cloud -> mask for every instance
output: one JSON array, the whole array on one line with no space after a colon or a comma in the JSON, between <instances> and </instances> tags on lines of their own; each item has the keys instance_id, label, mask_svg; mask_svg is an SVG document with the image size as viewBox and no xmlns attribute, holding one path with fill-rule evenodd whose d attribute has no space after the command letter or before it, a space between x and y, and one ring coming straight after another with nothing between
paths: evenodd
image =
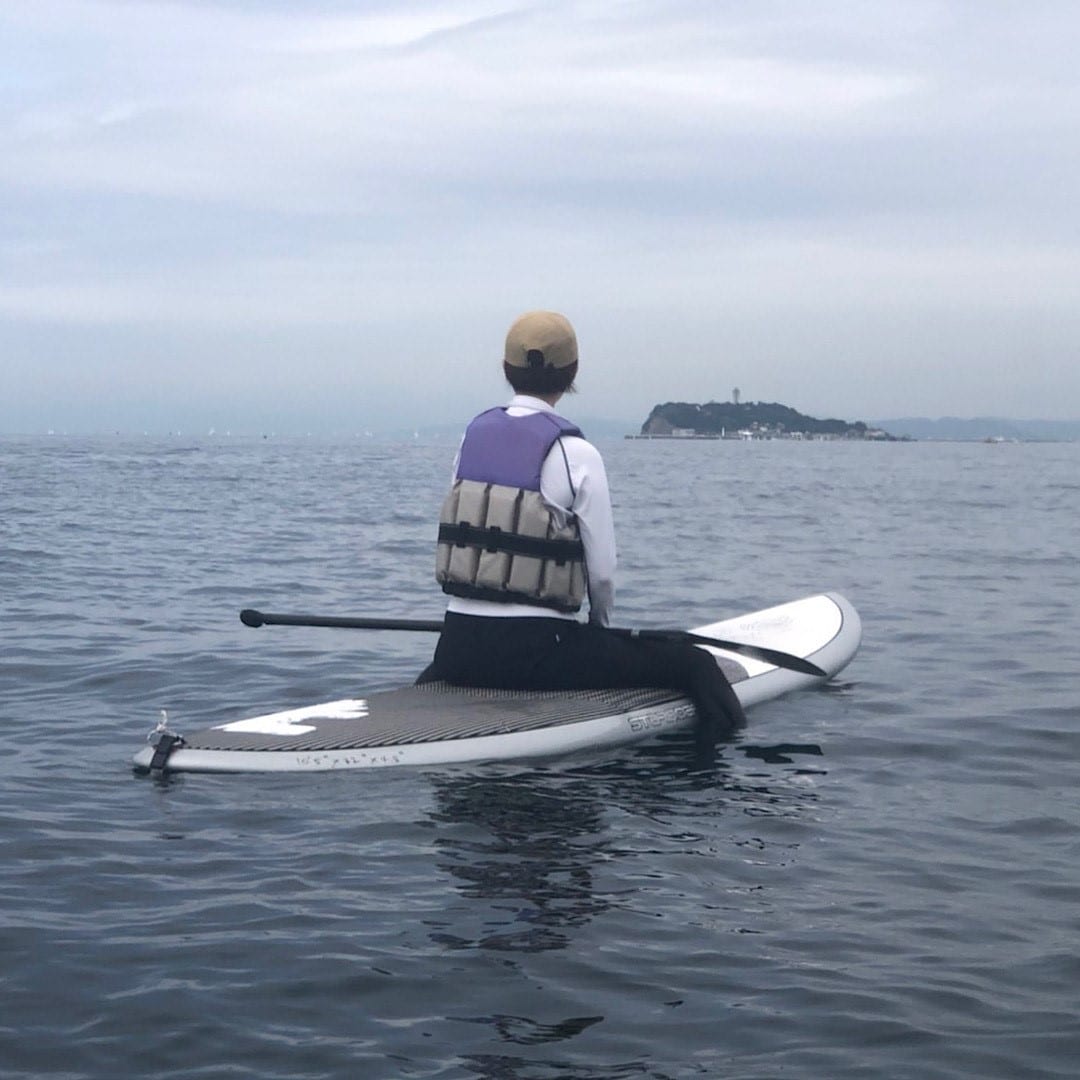
<instances>
[{"instance_id":1,"label":"cloud","mask_svg":"<svg viewBox=\"0 0 1080 1080\"><path fill-rule=\"evenodd\" d=\"M731 377L715 375L717 346L762 377L746 394L784 398L805 384L857 413L962 412L964 379L988 399L979 410L1008 412L1021 384L1032 395L1031 362L1059 374L1078 401L1080 386L1057 357L1074 354L1079 253L1074 197L1080 170L1080 94L1070 47L1080 16L1065 2L1025 6L923 0L891 7L836 0L812 6L794 0L600 3L467 0L383 4L41 0L0 11L0 315L23 331L0 335L9 352L54 340L53 363L77 352L65 327L97 328L120 354L161 333L190 371L213 370L203 355L247 332L291 357L299 331L317 335L334 357L346 354L350 336L404 356L431 356L441 342L478 353L522 307L564 306L623 367L589 380L605 407L637 415L657 397L726 395ZM961 374L939 404L929 383L900 409L928 355ZM1028 412L1080 411L1060 389ZM1008 371L1007 356L1034 341L1027 375ZM653 354L676 340L679 358L657 377ZM444 394L462 370L439 365L428 376ZM341 366L328 359L326 393L334 393Z\"/></svg>"},{"instance_id":2,"label":"cloud","mask_svg":"<svg viewBox=\"0 0 1080 1080\"><path fill-rule=\"evenodd\" d=\"M865 71L855 65L740 54L735 42L718 49L698 40L698 25L637 17L621 23L574 9L527 8L502 15L491 5L350 17L239 16L232 10L138 5L90 3L64 9L63 40L85 36L84 48L108 50L110 72L84 71L85 91L60 99L46 93L10 126L0 175L12 183L195 199L247 200L285 211L353 210L392 201L402 179L412 199L426 186L438 192L470 180L511 185L617 183L628 171L662 180L696 163L725 133L759 138L799 129L808 122L834 134L866 125L866 110L919 91L920 79L909 73Z\"/></svg>"}]
</instances>

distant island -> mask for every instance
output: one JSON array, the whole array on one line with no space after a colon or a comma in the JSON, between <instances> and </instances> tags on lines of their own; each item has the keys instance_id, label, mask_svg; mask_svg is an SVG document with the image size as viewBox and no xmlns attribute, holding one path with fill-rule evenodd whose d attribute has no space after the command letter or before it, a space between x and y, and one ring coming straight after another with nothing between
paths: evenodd
<instances>
[{"instance_id":1,"label":"distant island","mask_svg":"<svg viewBox=\"0 0 1080 1080\"><path fill-rule=\"evenodd\" d=\"M820 419L805 415L790 407L778 403L730 401L701 404L672 402L655 405L637 435L631 435L627 438L838 439L896 441L895 437L884 430L859 421L852 423L837 419Z\"/></svg>"}]
</instances>

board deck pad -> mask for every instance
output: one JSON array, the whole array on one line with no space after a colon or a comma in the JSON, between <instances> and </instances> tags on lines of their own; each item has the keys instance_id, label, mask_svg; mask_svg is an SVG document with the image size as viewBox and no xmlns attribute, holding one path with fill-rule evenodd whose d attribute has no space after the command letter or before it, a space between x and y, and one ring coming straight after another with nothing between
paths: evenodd
<instances>
[{"instance_id":1,"label":"board deck pad","mask_svg":"<svg viewBox=\"0 0 1080 1080\"><path fill-rule=\"evenodd\" d=\"M313 751L329 749L358 749L489 736L561 726L677 701L683 696L676 690L651 688L527 692L460 687L439 681L371 694L362 699L350 699L233 722L185 734L184 743L188 749L228 751ZM747 677L739 664L726 660L722 664L732 684Z\"/></svg>"}]
</instances>

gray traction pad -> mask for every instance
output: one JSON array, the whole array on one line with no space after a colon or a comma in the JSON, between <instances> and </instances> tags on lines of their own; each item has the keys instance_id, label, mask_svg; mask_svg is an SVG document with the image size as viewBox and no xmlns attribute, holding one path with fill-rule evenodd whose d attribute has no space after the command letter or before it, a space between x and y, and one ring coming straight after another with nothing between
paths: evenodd
<instances>
[{"instance_id":1,"label":"gray traction pad","mask_svg":"<svg viewBox=\"0 0 1080 1080\"><path fill-rule=\"evenodd\" d=\"M562 726L684 700L677 691L661 689L614 689L579 691L512 691L454 687L441 681L366 695L368 715L353 719L305 718L299 723L317 730L289 736L205 729L184 735L184 749L231 751L302 751L367 748L472 738ZM742 667L725 659L721 662L727 678L734 683L747 677Z\"/></svg>"}]
</instances>

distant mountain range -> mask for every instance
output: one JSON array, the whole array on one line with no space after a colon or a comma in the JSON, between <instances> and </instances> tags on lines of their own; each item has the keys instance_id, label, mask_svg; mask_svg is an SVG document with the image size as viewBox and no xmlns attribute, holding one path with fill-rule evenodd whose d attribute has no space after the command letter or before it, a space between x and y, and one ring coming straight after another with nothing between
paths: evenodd
<instances>
[{"instance_id":1,"label":"distant mountain range","mask_svg":"<svg viewBox=\"0 0 1080 1080\"><path fill-rule=\"evenodd\" d=\"M934 419L922 417L874 420L874 425L895 436L915 439L966 440L981 440L989 438L1017 439L1023 441L1080 441L1080 421L1022 420L993 417L979 417L968 419L949 417Z\"/></svg>"}]
</instances>

